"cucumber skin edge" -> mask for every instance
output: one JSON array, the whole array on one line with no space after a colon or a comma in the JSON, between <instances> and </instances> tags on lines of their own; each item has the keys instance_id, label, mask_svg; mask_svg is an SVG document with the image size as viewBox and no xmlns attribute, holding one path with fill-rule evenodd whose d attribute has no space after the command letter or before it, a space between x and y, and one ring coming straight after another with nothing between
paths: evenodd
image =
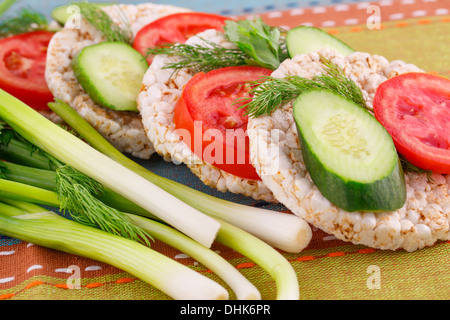
<instances>
[{"instance_id":1,"label":"cucumber skin edge","mask_svg":"<svg viewBox=\"0 0 450 320\"><path fill-rule=\"evenodd\" d=\"M78 66L79 65L78 60L82 51L80 51L72 60L71 64L74 75L80 85L83 89L96 104L105 108L112 111L123 112L138 113L138 109L123 109L119 109L115 106L111 104L104 103L105 98L96 90L91 90L87 87L89 86L93 87L92 81L87 77L86 77ZM88 84L88 86L85 85Z\"/></svg>"},{"instance_id":2,"label":"cucumber skin edge","mask_svg":"<svg viewBox=\"0 0 450 320\"><path fill-rule=\"evenodd\" d=\"M325 198L338 207L349 212L362 211L380 212L381 211L392 211L402 208L406 201L406 187L405 178L399 157L397 155L397 162L389 174L380 179L370 183L363 183L346 179L327 169L312 150L303 135L301 128L294 115L301 150L304 163L314 183ZM293 114L295 114L295 102L294 107Z\"/></svg>"},{"instance_id":3,"label":"cucumber skin edge","mask_svg":"<svg viewBox=\"0 0 450 320\"><path fill-rule=\"evenodd\" d=\"M299 131L301 150L305 165L313 181L325 198L338 207L349 212L360 211L393 211L401 208L404 204L406 200L406 190L405 179L399 159L393 169L388 175L381 179L368 184L361 183L345 179L332 172L328 171L322 164L315 154L311 152L309 147Z\"/></svg>"},{"instance_id":4,"label":"cucumber skin edge","mask_svg":"<svg viewBox=\"0 0 450 320\"><path fill-rule=\"evenodd\" d=\"M346 49L347 52L345 54L342 50L338 49L337 50L335 46L330 46L329 48L336 51L341 54L343 55L347 55L352 53L356 51L346 43L340 39L330 34L324 30L316 27L313 27L304 25L300 25L289 30L287 36L286 35L287 46L288 52L290 57L292 58L296 55L300 53L297 52L295 54L293 48L289 49L290 45L289 44L288 38L292 38L294 36L291 34L297 30L303 29L304 30L315 30L322 33L327 37L340 44L341 47ZM309 52L303 52L299 54L306 54Z\"/></svg>"}]
</instances>

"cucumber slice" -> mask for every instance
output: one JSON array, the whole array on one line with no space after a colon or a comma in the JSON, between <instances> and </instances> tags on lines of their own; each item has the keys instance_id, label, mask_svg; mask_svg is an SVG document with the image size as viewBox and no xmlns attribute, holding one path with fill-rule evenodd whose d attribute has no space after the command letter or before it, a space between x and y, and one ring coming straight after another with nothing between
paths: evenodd
<instances>
[{"instance_id":1,"label":"cucumber slice","mask_svg":"<svg viewBox=\"0 0 450 320\"><path fill-rule=\"evenodd\" d=\"M76 2L73 2L73 3L60 6L54 8L51 12L51 17L57 22L62 25L64 25L69 18L73 15L76 14L80 14L80 10L76 6ZM101 7L99 6L110 6L114 4L115 3L91 3L89 4Z\"/></svg>"},{"instance_id":2,"label":"cucumber slice","mask_svg":"<svg viewBox=\"0 0 450 320\"><path fill-rule=\"evenodd\" d=\"M144 75L148 68L148 64L145 58L137 51L129 45L121 42L104 42L86 47L72 60L72 65L75 76L82 87L89 95L93 101L102 106L115 110L137 112L137 97L139 93Z\"/></svg>"},{"instance_id":3,"label":"cucumber slice","mask_svg":"<svg viewBox=\"0 0 450 320\"><path fill-rule=\"evenodd\" d=\"M328 48L332 49L345 56L355 52L352 48L337 38L325 31L316 27L306 26L299 26L288 30L286 37L286 43L289 54L291 58L298 54L304 54L317 51Z\"/></svg>"},{"instance_id":4,"label":"cucumber slice","mask_svg":"<svg viewBox=\"0 0 450 320\"><path fill-rule=\"evenodd\" d=\"M406 188L404 176L392 138L385 129L372 115L352 101L332 92L325 90L312 90L301 94L294 103L293 113L299 135L302 152L305 164L315 184L326 198L337 206L347 211L391 211L401 208L406 200Z\"/></svg>"}]
</instances>

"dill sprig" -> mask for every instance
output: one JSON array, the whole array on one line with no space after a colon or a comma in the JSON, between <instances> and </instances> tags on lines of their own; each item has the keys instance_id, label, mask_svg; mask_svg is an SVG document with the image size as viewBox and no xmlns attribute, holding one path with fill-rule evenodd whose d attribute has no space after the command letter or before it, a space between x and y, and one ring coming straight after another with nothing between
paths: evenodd
<instances>
[{"instance_id":1,"label":"dill sprig","mask_svg":"<svg viewBox=\"0 0 450 320\"><path fill-rule=\"evenodd\" d=\"M246 108L246 112L249 116L256 117L264 115L269 115L274 111L286 103L296 98L303 92L315 89L322 89L329 90L353 101L360 106L367 109L367 107L360 88L351 79L347 78L341 68L326 58L321 57L321 61L323 65L324 72L316 76L312 79L305 78L295 75L288 76L283 78L265 77L261 80L249 83L252 87L248 96L236 100L235 103L241 104L241 108Z\"/></svg>"},{"instance_id":2,"label":"dill sprig","mask_svg":"<svg viewBox=\"0 0 450 320\"><path fill-rule=\"evenodd\" d=\"M409 162L403 155L399 154L399 157L400 163L404 172L409 172L422 174L426 174L427 176L427 181L430 182L434 182L434 180L432 177L433 172L430 170L423 169L416 166Z\"/></svg>"},{"instance_id":3,"label":"dill sprig","mask_svg":"<svg viewBox=\"0 0 450 320\"><path fill-rule=\"evenodd\" d=\"M23 33L28 32L40 30L47 30L49 25L47 18L42 14L32 9L28 9L24 8L17 16L9 19L5 21L0 24L0 37L4 37Z\"/></svg>"},{"instance_id":4,"label":"dill sprig","mask_svg":"<svg viewBox=\"0 0 450 320\"><path fill-rule=\"evenodd\" d=\"M266 24L259 18L252 20L241 20L239 21L227 20L224 29L225 35L228 40L234 44L238 48L225 48L220 45L202 38L203 44L190 45L188 44L168 44L162 47L150 48L147 51L147 58L161 54L180 57L179 61L167 64L164 68L178 71L184 68L188 68L195 72L206 72L225 67L246 65L257 66L274 70L278 67L280 63L288 57L285 37L281 28L273 27Z\"/></svg>"},{"instance_id":5,"label":"dill sprig","mask_svg":"<svg viewBox=\"0 0 450 320\"><path fill-rule=\"evenodd\" d=\"M82 3L78 2L74 4L80 8L80 12L89 23L95 28L101 32L107 41L116 42L123 42L128 44L132 44L133 40L133 34L131 30L130 23L128 19L122 11L118 8L121 21L123 26L116 24L109 15L95 4L87 3Z\"/></svg>"},{"instance_id":6,"label":"dill sprig","mask_svg":"<svg viewBox=\"0 0 450 320\"><path fill-rule=\"evenodd\" d=\"M51 155L32 144L17 133L3 121L0 119L0 159L3 160L4 156L1 146L7 146L14 139L21 142L21 143L31 155L38 154L49 160L49 167L55 168L56 176L56 190L60 203L60 211L70 215L76 221L82 224L137 241L143 241L148 245L150 236L140 228L133 224L129 217L124 213L108 206L97 198L103 194L104 190L103 185L75 169L61 162ZM4 173L6 169L0 162L0 178L5 178Z\"/></svg>"},{"instance_id":7,"label":"dill sprig","mask_svg":"<svg viewBox=\"0 0 450 320\"><path fill-rule=\"evenodd\" d=\"M56 169L56 181L58 197L61 203L60 208L62 212L69 213L74 220L82 224L100 229L109 233L128 238L135 241L142 242L149 245L149 234L134 224L126 214L101 202L96 196L100 196L103 192L103 186L96 181L71 167L67 165Z\"/></svg>"},{"instance_id":8,"label":"dill sprig","mask_svg":"<svg viewBox=\"0 0 450 320\"><path fill-rule=\"evenodd\" d=\"M174 56L180 59L176 62L167 64L162 68L167 69L173 69L176 71L187 68L196 73L201 72L207 72L215 69L232 66L245 65L247 60L249 57L240 50L239 49L225 48L211 41L202 38L206 45L172 44L161 47L151 48L147 50L147 57L164 54L162 55Z\"/></svg>"}]
</instances>

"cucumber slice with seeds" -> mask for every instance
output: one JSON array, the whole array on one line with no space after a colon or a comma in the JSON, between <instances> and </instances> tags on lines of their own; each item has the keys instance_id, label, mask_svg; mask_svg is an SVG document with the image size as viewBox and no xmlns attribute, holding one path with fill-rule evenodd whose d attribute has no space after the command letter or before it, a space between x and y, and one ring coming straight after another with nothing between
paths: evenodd
<instances>
[{"instance_id":1,"label":"cucumber slice with seeds","mask_svg":"<svg viewBox=\"0 0 450 320\"><path fill-rule=\"evenodd\" d=\"M305 54L327 48L332 49L345 56L355 52L352 48L339 39L330 34L324 30L315 27L307 26L299 26L288 30L286 37L286 41L288 52L291 58L298 54Z\"/></svg>"},{"instance_id":2,"label":"cucumber slice with seeds","mask_svg":"<svg viewBox=\"0 0 450 320\"><path fill-rule=\"evenodd\" d=\"M51 17L61 25L65 24L69 18L74 17L74 15L80 15L80 11L79 7L76 6L77 2L72 2L69 4L67 4L56 7L51 11ZM105 6L110 6L115 4L113 3L89 3L92 5L100 7Z\"/></svg>"},{"instance_id":3,"label":"cucumber slice with seeds","mask_svg":"<svg viewBox=\"0 0 450 320\"><path fill-rule=\"evenodd\" d=\"M406 200L406 189L404 175L391 137L382 125L368 112L353 102L335 93L325 90L312 90L301 94L294 103L293 113L299 135L304 161L312 179L321 192L330 202L347 211L391 211L401 208Z\"/></svg>"},{"instance_id":4,"label":"cucumber slice with seeds","mask_svg":"<svg viewBox=\"0 0 450 320\"><path fill-rule=\"evenodd\" d=\"M142 84L142 80L148 68L148 64L145 58L137 51L129 45L121 42L103 42L98 44L86 47L72 60L72 65L75 76L82 87L89 95L93 101L102 106L113 110L137 112L137 98Z\"/></svg>"}]
</instances>

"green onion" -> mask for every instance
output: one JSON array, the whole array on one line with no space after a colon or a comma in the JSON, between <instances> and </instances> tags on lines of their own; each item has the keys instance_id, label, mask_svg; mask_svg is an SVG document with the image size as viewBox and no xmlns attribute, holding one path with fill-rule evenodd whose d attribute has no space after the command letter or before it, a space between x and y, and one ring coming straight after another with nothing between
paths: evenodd
<instances>
[{"instance_id":1,"label":"green onion","mask_svg":"<svg viewBox=\"0 0 450 320\"><path fill-rule=\"evenodd\" d=\"M17 1L15 0L3 0L0 4L0 17Z\"/></svg>"},{"instance_id":2,"label":"green onion","mask_svg":"<svg viewBox=\"0 0 450 320\"><path fill-rule=\"evenodd\" d=\"M207 214L217 219L221 224L216 240L240 253L255 262L273 277L277 285L277 299L284 300L294 300L299 299L299 291L298 280L294 270L287 260L278 251L270 246L274 246L288 252L300 252L308 245L312 236L311 228L304 220L289 214L284 214L258 208L251 207L216 198L168 179L159 176L141 166L124 155L110 144L67 104L57 101L57 103L50 103L49 107L57 114L92 146L152 182L189 204Z\"/></svg>"},{"instance_id":3,"label":"green onion","mask_svg":"<svg viewBox=\"0 0 450 320\"><path fill-rule=\"evenodd\" d=\"M298 279L295 271L287 260L276 250L271 250L267 247L266 243L234 226L233 225L222 222L222 227L217 237L217 241L224 245L232 248L249 258L268 272L271 277L275 280L277 288L277 300L299 300L299 288Z\"/></svg>"},{"instance_id":4,"label":"green onion","mask_svg":"<svg viewBox=\"0 0 450 320\"><path fill-rule=\"evenodd\" d=\"M227 261L215 252L198 244L198 243L169 227L150 219L135 215L129 215L136 225L153 236L155 238L183 252L203 265L207 267L225 281L235 293L238 300L260 300L261 296L257 288L250 282L233 266Z\"/></svg>"},{"instance_id":5,"label":"green onion","mask_svg":"<svg viewBox=\"0 0 450 320\"><path fill-rule=\"evenodd\" d=\"M50 121L31 108L3 90L0 90L0 117L19 134L30 142L62 162L69 165L140 206L205 246L210 247L220 228L220 223L212 218L191 207L179 199L102 153L94 149L84 142Z\"/></svg>"},{"instance_id":6,"label":"green onion","mask_svg":"<svg viewBox=\"0 0 450 320\"><path fill-rule=\"evenodd\" d=\"M297 253L302 251L309 243L312 236L311 228L304 220L292 214L282 213L260 208L252 207L217 198L158 175L141 166L120 152L108 142L88 123L74 110L69 106L58 99L55 103L49 103L49 107L56 113L94 148L126 167L200 211L216 219L224 221L236 226L254 235L272 246L287 252Z\"/></svg>"},{"instance_id":7,"label":"green onion","mask_svg":"<svg viewBox=\"0 0 450 320\"><path fill-rule=\"evenodd\" d=\"M26 143L17 139L11 139L6 144L0 143L0 153L2 156L2 160L10 161L16 163L25 164L31 167L45 169L50 169L55 170L57 167L48 157L44 155L38 150L34 150Z\"/></svg>"},{"instance_id":8,"label":"green onion","mask_svg":"<svg viewBox=\"0 0 450 320\"><path fill-rule=\"evenodd\" d=\"M162 223L133 214L125 213L135 225L150 235L152 238L157 239L173 247L186 254L214 272L226 282L235 293L238 300L260 300L261 296L257 288L251 283L233 266L215 252L207 248L183 234L172 228ZM13 200L37 204L47 205L51 207L59 207L60 203L55 192L50 191L18 182L0 179L0 196Z\"/></svg>"},{"instance_id":9,"label":"green onion","mask_svg":"<svg viewBox=\"0 0 450 320\"><path fill-rule=\"evenodd\" d=\"M149 171L131 161L124 163L137 171L133 173L115 162L109 163L109 158L98 151L94 152L87 144L49 121L16 99L0 90L0 116L19 134L35 145L64 163L68 163L78 170L94 178L107 187L133 201L144 209L158 217L153 207L141 199L142 195L142 187L153 189L160 193L156 200L163 200L161 204L151 201L149 202L161 211L164 206L172 207L167 194L163 194L165 200L161 197L160 190L151 181L145 180L150 177L161 186L171 190L175 195L192 204L196 203L206 211L213 212L217 210L230 208L227 201L222 202L213 197L209 198L209 209L203 204L199 204L203 199L204 194L200 192L196 193L199 197L192 199L193 193L186 195L191 189L153 174ZM238 227L217 218L210 218L220 226L215 233L222 243L227 243L233 249L254 261L258 261L261 267L272 276L279 287L277 291L277 299L299 299L299 293L298 280L294 271L283 255L274 249L270 245ZM133 179L133 186L126 185L127 191L123 192L123 182L117 178L117 172L111 172L105 169L105 162L116 171L126 172L125 178ZM310 230L308 225L308 229L302 226L299 241L303 248L309 242ZM118 151L103 140L96 141L105 147ZM253 221L260 220L253 209ZM236 237L245 241L234 241L230 237ZM296 221L304 221L289 214ZM234 208L247 208L246 206L240 205ZM142 177L138 175L146 173L150 175ZM230 211L240 214L242 210ZM130 159L125 156L117 160ZM150 183L149 185L142 182L142 179ZM138 195L129 195L134 191ZM85 168L90 166L96 168L94 169ZM170 198L171 201L180 200ZM110 179L112 174L115 179ZM215 215L221 215L217 211ZM200 228L205 229L204 224ZM107 179L101 176L106 175ZM39 135L34 134L39 131ZM100 172L91 172L96 170Z\"/></svg>"},{"instance_id":10,"label":"green onion","mask_svg":"<svg viewBox=\"0 0 450 320\"><path fill-rule=\"evenodd\" d=\"M263 241L240 229L221 220L221 228L217 236L217 241L235 250L261 266L275 280L277 288L277 300L299 300L298 280L294 270L287 260L277 251ZM136 215L128 214L131 219L141 228L152 236L186 253L199 262L207 266L225 280L236 293L238 299L259 299L259 292L250 284L216 256L208 249L198 244L189 238L178 233L174 230L156 222ZM9 198L32 203L40 203L55 207L60 206L56 193L17 182L0 179L0 194Z\"/></svg>"},{"instance_id":11,"label":"green onion","mask_svg":"<svg viewBox=\"0 0 450 320\"><path fill-rule=\"evenodd\" d=\"M84 226L76 222L64 218L35 204L10 199L0 198L0 233L12 237L38 245L63 251L73 254L90 258L109 264L129 273L150 284L175 299L229 299L227 290L211 279L137 242L96 229Z\"/></svg>"}]
</instances>

